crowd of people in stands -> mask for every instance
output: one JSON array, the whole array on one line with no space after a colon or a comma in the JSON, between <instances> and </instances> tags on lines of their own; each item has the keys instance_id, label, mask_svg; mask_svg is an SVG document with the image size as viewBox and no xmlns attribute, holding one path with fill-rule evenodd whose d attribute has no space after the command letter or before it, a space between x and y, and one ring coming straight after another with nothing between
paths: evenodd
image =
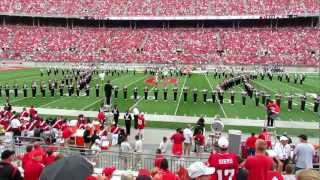
<instances>
[{"instance_id":1,"label":"crowd of people in stands","mask_svg":"<svg viewBox=\"0 0 320 180\"><path fill-rule=\"evenodd\" d=\"M225 15L232 15L236 16L243 15L296 15L308 13L313 14L319 12L320 6L319 2L316 0L298 1L277 1L271 0L263 1L245 0L238 1L234 0L230 1L216 1L212 2L207 0L192 1L192 0L175 1L169 0L162 0L158 1L154 0L140 0L132 2L123 0L119 1L112 0L110 1L100 1L86 0L80 1L64 0L66 1L54 0L47 1L41 0L17 1L9 0L3 0L0 5L0 12L3 13L26 14L31 15L70 16L81 16L92 17L96 19L103 19L104 17L115 16L201 16L199 15L205 16L214 15L218 16Z\"/></svg>"},{"instance_id":2,"label":"crowd of people in stands","mask_svg":"<svg viewBox=\"0 0 320 180\"><path fill-rule=\"evenodd\" d=\"M164 137L157 150L154 162L154 168L150 171L146 169L140 169L137 179L147 179L172 180L179 179L183 180L194 179L199 179L203 180L208 179L246 179L251 180L260 179L267 180L282 179L289 180L293 179L302 180L315 180L320 177L319 172L313 171L313 160L315 153L315 147L309 143L307 136L303 134L299 136L300 142L294 146L290 137L286 135L280 136L276 142L272 142L270 133L265 129L257 136L253 133L246 140L246 148L247 155L245 159L228 151L230 143L226 137L222 136L220 137L206 162L196 162L187 167L183 165L183 157L190 156L193 144L195 154L203 153L206 138L203 133L205 128L205 120L201 117L197 122L193 133L190 125L183 129L179 128L170 137L172 144L171 153L169 149L170 145L168 138ZM142 159L141 153L143 153L143 130L146 124L143 113L136 109L133 115L134 127L136 131L134 146L132 147L128 139L129 133L128 129L122 128L118 124L118 110L113 110L113 114L116 118L117 123L111 123L104 127L108 118L99 112L96 119L101 122L96 130L91 129L90 120L82 115L78 117L76 126L80 129L85 129L83 133L84 143L84 148L89 148L96 152L103 151L102 141L107 140L106 134L112 134L111 144L119 146L119 156L121 168L128 169L128 157L124 154L129 153L135 153L135 160L134 164L138 165ZM21 165L22 171L12 164L15 155L14 151L3 149L0 165L0 179L22 179L22 175L27 180L37 180L45 167L56 162L64 156L56 152L54 146L44 149L38 142L31 145L27 145L25 154L17 156L21 161ZM56 129L65 143L74 132L70 128L69 123L60 116L52 123L43 120L34 107L28 108L24 108L20 114L11 111L11 107L6 107L1 113L1 126L5 125L8 132L12 132L15 136L19 136L26 130L25 136L37 136L35 130L31 135L27 133L31 131L30 126L34 129L39 129L40 134L51 129ZM106 167L101 175L94 174L86 179L110 179L115 169L114 167ZM182 161L178 168L172 171L169 167L165 154L170 154ZM46 140L46 143L50 145L55 141ZM15 138L15 143L20 143L18 139Z\"/></svg>"},{"instance_id":3,"label":"crowd of people in stands","mask_svg":"<svg viewBox=\"0 0 320 180\"><path fill-rule=\"evenodd\" d=\"M236 30L232 28L177 28L173 30L169 29L147 28L133 30L128 28L96 28L76 27L72 28L54 27L8 26L0 26L0 58L11 60L29 60L51 62L59 61L82 62L104 61L113 62L168 63L178 60L184 63L217 63L221 62L227 64L271 64L294 65L316 65L317 61L320 32L317 28L312 28L304 27L298 28L294 27L278 28L276 31L269 28L241 28Z\"/></svg>"}]
</instances>

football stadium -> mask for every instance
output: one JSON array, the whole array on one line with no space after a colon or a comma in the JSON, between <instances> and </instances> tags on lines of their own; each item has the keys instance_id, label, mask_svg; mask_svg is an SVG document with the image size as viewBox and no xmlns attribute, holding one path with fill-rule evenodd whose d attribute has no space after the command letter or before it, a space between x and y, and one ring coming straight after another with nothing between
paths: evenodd
<instances>
[{"instance_id":1,"label":"football stadium","mask_svg":"<svg viewBox=\"0 0 320 180\"><path fill-rule=\"evenodd\" d=\"M285 0L281 1L223 0L216 1L200 0L139 0L135 1L59 0L36 0L21 1L5 0L0 2L0 150L1 154L0 179L52 180L77 179L159 179L164 180L179 179L183 180L196 179L240 180L302 178L319 179L320 123L320 2L316 0L294 1Z\"/></svg>"}]
</instances>

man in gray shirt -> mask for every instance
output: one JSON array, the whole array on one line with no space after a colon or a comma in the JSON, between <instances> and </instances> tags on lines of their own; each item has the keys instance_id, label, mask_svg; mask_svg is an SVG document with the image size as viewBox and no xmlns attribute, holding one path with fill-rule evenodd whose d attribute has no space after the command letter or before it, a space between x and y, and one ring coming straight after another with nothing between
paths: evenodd
<instances>
[{"instance_id":1,"label":"man in gray shirt","mask_svg":"<svg viewBox=\"0 0 320 180\"><path fill-rule=\"evenodd\" d=\"M295 170L297 171L303 169L309 169L313 168L313 157L315 153L315 149L314 148L311 144L307 142L307 136L303 134L302 134L298 136L300 140L300 143L296 145L295 149L294 150L294 158L296 161L296 166Z\"/></svg>"}]
</instances>

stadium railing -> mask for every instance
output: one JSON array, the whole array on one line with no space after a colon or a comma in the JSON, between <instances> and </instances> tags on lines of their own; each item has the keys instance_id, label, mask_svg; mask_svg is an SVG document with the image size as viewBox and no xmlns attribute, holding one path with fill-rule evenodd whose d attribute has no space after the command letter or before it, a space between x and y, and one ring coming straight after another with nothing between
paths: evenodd
<instances>
[{"instance_id":1,"label":"stadium railing","mask_svg":"<svg viewBox=\"0 0 320 180\"><path fill-rule=\"evenodd\" d=\"M142 168L152 170L154 167L154 161L157 155L148 153L137 153L135 152L125 153L118 151L111 150L99 151L88 149L69 146L42 145L41 145L44 150L51 149L56 152L64 156L81 155L87 158L87 159L95 164L95 168L103 168L109 166L114 166L120 170L131 170L136 171ZM195 157L187 156L179 157L171 155L165 154L162 157L168 160L170 170L174 171L178 170L179 166L187 167L194 162L198 161L207 162L209 154L207 153L203 153L199 156ZM8 143L3 145L2 149L11 149L15 151L17 157L24 155L27 144L22 144Z\"/></svg>"}]
</instances>

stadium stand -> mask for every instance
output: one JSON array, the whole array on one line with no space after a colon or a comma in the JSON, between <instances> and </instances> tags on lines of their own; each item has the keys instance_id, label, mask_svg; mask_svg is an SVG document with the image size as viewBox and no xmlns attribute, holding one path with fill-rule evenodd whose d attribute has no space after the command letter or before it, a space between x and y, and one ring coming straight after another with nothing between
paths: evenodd
<instances>
[{"instance_id":1,"label":"stadium stand","mask_svg":"<svg viewBox=\"0 0 320 180\"><path fill-rule=\"evenodd\" d=\"M319 47L320 37L320 31L316 28L301 27L299 28L290 27L274 29L268 28L241 28L237 29L229 28L174 28L170 29L150 28L135 29L125 28L96 28L78 27L74 28L54 27L18 26L0 26L0 40L1 44L0 59L17 60L52 61L83 61L90 62L94 61L121 62L135 62L146 63L150 62L161 63L168 63L178 60L184 63L214 63L237 64L259 64L274 63L288 65L304 65L308 66L317 64L315 53Z\"/></svg>"},{"instance_id":2,"label":"stadium stand","mask_svg":"<svg viewBox=\"0 0 320 180\"><path fill-rule=\"evenodd\" d=\"M105 1L83 0L79 1L67 0L62 1L60 0L2 0L0 3L0 12L5 13L36 15L63 16L84 16L98 18L114 16L207 16L214 15L218 16L225 15L232 15L236 16L243 15L288 15L292 14L296 15L303 14L315 14L319 12L320 4L318 0L307 0L303 1L293 0L267 0L263 1L247 0L216 1L200 0L185 0L181 1L177 0L141 0L135 1L115 0Z\"/></svg>"}]
</instances>

